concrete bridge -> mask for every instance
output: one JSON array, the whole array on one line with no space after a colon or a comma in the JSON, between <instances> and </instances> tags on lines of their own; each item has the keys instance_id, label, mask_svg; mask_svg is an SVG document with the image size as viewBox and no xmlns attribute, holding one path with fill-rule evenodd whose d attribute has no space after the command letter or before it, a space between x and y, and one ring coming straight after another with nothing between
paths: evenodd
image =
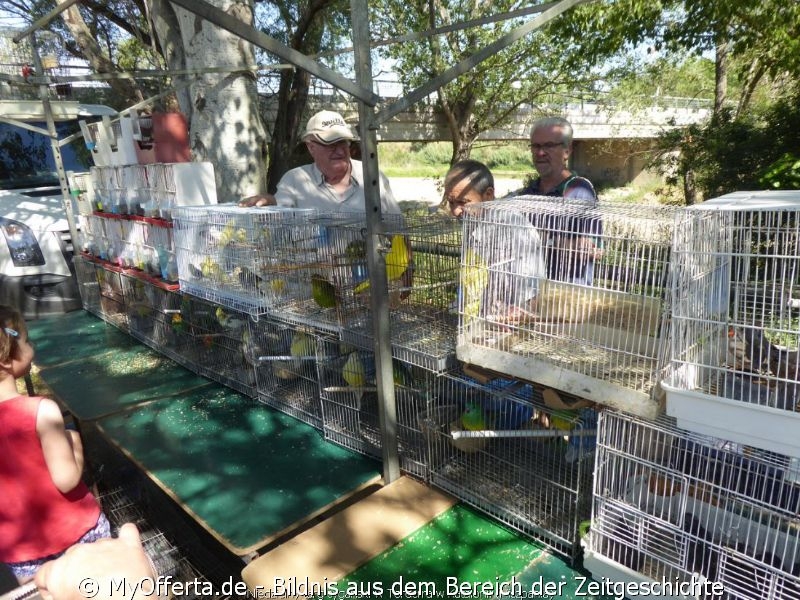
<instances>
[{"instance_id":1,"label":"concrete bridge","mask_svg":"<svg viewBox=\"0 0 800 600\"><path fill-rule=\"evenodd\" d=\"M690 99L668 98L655 98L651 106L637 110L611 110L605 105L591 102L573 103L553 107L551 111L526 107L519 109L512 123L504 128L485 131L477 139L483 142L528 141L531 123L542 114L562 116L570 121L574 129L574 146L571 167L596 183L619 186L642 181L653 176L645 169L657 136L664 131L704 121L710 116L710 103ZM450 141L451 137L442 116L429 106L416 105L380 126L378 136L379 142ZM319 99L320 106L330 107L342 113L347 121L354 123L358 120L357 109L353 104Z\"/></svg>"}]
</instances>

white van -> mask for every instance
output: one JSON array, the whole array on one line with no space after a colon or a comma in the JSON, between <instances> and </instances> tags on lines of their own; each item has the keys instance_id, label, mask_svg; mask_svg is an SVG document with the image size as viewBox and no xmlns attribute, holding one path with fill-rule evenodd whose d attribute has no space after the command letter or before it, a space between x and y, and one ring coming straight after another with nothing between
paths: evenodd
<instances>
[{"instance_id":1,"label":"white van","mask_svg":"<svg viewBox=\"0 0 800 600\"><path fill-rule=\"evenodd\" d=\"M47 129L42 104L38 101L0 100L0 303L15 305L28 319L75 310L82 305L74 274L72 242L64 203L49 139L25 126ZM51 102L59 140L80 131L78 120L94 121L105 115L114 117L116 113L111 107L68 101ZM81 136L73 143L61 147L64 170L85 171L92 165L91 156Z\"/></svg>"}]
</instances>

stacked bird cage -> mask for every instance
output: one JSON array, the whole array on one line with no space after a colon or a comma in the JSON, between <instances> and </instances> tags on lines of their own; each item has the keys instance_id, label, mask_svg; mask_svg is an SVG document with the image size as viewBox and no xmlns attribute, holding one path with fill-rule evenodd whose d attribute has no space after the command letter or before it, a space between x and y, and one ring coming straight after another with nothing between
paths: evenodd
<instances>
[{"instance_id":1,"label":"stacked bird cage","mask_svg":"<svg viewBox=\"0 0 800 600\"><path fill-rule=\"evenodd\" d=\"M122 279L125 304L128 317L129 333L134 337L160 352L169 351L174 352L178 349L178 338L172 324L173 315L180 315L181 296L177 291L177 286L169 286L157 281L147 280L135 276L123 275Z\"/></svg>"},{"instance_id":2,"label":"stacked bird cage","mask_svg":"<svg viewBox=\"0 0 800 600\"><path fill-rule=\"evenodd\" d=\"M658 407L654 397L665 363L666 317L669 300L669 265L675 209L668 207L605 202L599 203L536 197L525 197L469 206L465 214L459 301L459 328L457 350L458 359L637 414L655 416Z\"/></svg>"},{"instance_id":3,"label":"stacked bird cage","mask_svg":"<svg viewBox=\"0 0 800 600\"><path fill-rule=\"evenodd\" d=\"M320 345L317 364L324 433L326 438L338 444L369 456L381 457L381 444L378 399L375 377L375 362L373 353L353 347L336 340L330 340Z\"/></svg>"},{"instance_id":4,"label":"stacked bird cage","mask_svg":"<svg viewBox=\"0 0 800 600\"><path fill-rule=\"evenodd\" d=\"M319 345L317 365L324 431L326 438L350 449L369 456L380 457L382 445L379 399L377 389L374 353L331 338ZM426 442L419 432L418 416L425 406L425 390L430 387L431 373L392 358L392 372L397 422L397 436L400 467L406 472L422 477L427 477Z\"/></svg>"},{"instance_id":5,"label":"stacked bird cage","mask_svg":"<svg viewBox=\"0 0 800 600\"><path fill-rule=\"evenodd\" d=\"M255 374L252 366L243 353L243 342L248 326L249 315L209 302L188 294L182 294L178 312L171 312L169 325L173 331L174 348L165 348L161 351L194 372L200 374L252 397L256 396Z\"/></svg>"},{"instance_id":6,"label":"stacked bird cage","mask_svg":"<svg viewBox=\"0 0 800 600\"><path fill-rule=\"evenodd\" d=\"M317 378L316 361L319 333L307 328L289 324L267 317L262 317L256 321L250 320L242 339L242 349L244 358L255 370L257 386L257 396L260 401L317 428L322 430L322 415Z\"/></svg>"},{"instance_id":7,"label":"stacked bird cage","mask_svg":"<svg viewBox=\"0 0 800 600\"><path fill-rule=\"evenodd\" d=\"M593 409L555 411L545 406L538 390L525 382L496 378L483 383L461 374L451 373L434 378L432 388L425 391L426 407L417 417L417 428L426 441L428 477L432 483L510 526L536 538L570 559L576 559L579 549L578 524L589 517L596 413Z\"/></svg>"},{"instance_id":8,"label":"stacked bird cage","mask_svg":"<svg viewBox=\"0 0 800 600\"><path fill-rule=\"evenodd\" d=\"M296 298L309 298L311 294L309 271L317 260L318 228L308 220L314 214L313 210L272 207L268 208L245 208L221 205L178 207L172 210L174 225L174 241L180 285L182 290L233 310L256 315L265 314L270 308Z\"/></svg>"},{"instance_id":9,"label":"stacked bird cage","mask_svg":"<svg viewBox=\"0 0 800 600\"><path fill-rule=\"evenodd\" d=\"M800 360L800 194L794 192L733 193L686 209L680 213L675 234L674 264L675 268L672 317L673 334L669 377L664 386L667 393L667 413L676 417L681 427L800 457Z\"/></svg>"},{"instance_id":10,"label":"stacked bird cage","mask_svg":"<svg viewBox=\"0 0 800 600\"><path fill-rule=\"evenodd\" d=\"M441 215L388 215L383 224L382 239L388 285L388 302L393 356L404 363L418 366L440 374L455 365L456 296L461 245L461 225L457 220ZM344 253L349 268L338 272L343 277L336 283L340 298L343 340L363 348L372 348L374 336L371 314L371 292L366 270L366 247L364 236L351 227Z\"/></svg>"},{"instance_id":11,"label":"stacked bird cage","mask_svg":"<svg viewBox=\"0 0 800 600\"><path fill-rule=\"evenodd\" d=\"M364 213L326 213L309 216L309 235L300 268L295 270L295 278L301 292L284 298L271 312L274 317L289 323L338 334L341 327L342 295L352 277L362 281L368 281L364 254L364 233L366 226Z\"/></svg>"},{"instance_id":12,"label":"stacked bird cage","mask_svg":"<svg viewBox=\"0 0 800 600\"><path fill-rule=\"evenodd\" d=\"M797 516L800 512L800 463L786 456L682 430L667 416L651 421L604 410L600 416L591 531L587 538L584 565L596 574L601 572L615 581L666 581L683 583L686 597L698 597L698 591L705 591L705 596L746 600L786 600L800 596L800 529ZM712 596L709 583L715 583L723 593Z\"/></svg>"},{"instance_id":13,"label":"stacked bird cage","mask_svg":"<svg viewBox=\"0 0 800 600\"><path fill-rule=\"evenodd\" d=\"M124 294L120 269L100 264L94 264L96 278L98 283L100 307L100 316L105 320L123 330L127 331L128 327L127 320L127 314L124 303Z\"/></svg>"},{"instance_id":14,"label":"stacked bird cage","mask_svg":"<svg viewBox=\"0 0 800 600\"><path fill-rule=\"evenodd\" d=\"M83 308L89 312L97 316L101 316L99 283L97 277L95 267L95 263L87 258L78 255L74 257L74 263L76 274L76 279L81 297Z\"/></svg>"}]
</instances>

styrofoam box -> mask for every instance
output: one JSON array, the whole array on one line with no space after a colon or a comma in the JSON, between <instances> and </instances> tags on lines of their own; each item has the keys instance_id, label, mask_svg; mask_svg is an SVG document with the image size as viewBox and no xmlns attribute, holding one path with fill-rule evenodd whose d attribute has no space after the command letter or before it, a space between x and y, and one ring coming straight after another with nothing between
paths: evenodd
<instances>
[{"instance_id":1,"label":"styrofoam box","mask_svg":"<svg viewBox=\"0 0 800 600\"><path fill-rule=\"evenodd\" d=\"M676 418L678 427L706 435L728 440L794 457L800 457L800 413L793 412L677 388L662 382L661 384L666 393L666 414Z\"/></svg>"}]
</instances>

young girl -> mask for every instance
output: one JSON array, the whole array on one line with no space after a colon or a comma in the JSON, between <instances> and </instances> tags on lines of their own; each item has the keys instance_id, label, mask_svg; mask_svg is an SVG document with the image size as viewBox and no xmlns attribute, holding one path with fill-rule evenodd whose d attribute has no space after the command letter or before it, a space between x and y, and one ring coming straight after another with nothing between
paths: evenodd
<instances>
[{"instance_id":1,"label":"young girl","mask_svg":"<svg viewBox=\"0 0 800 600\"><path fill-rule=\"evenodd\" d=\"M77 431L67 430L59 406L51 399L18 395L15 381L29 373L34 354L23 318L17 310L0 304L0 488L3 492L0 504L0 559L10 567L20 583L30 580L43 563L61 554L75 543L93 541L110 535L110 526L98 503L82 480L83 450Z\"/></svg>"}]
</instances>

